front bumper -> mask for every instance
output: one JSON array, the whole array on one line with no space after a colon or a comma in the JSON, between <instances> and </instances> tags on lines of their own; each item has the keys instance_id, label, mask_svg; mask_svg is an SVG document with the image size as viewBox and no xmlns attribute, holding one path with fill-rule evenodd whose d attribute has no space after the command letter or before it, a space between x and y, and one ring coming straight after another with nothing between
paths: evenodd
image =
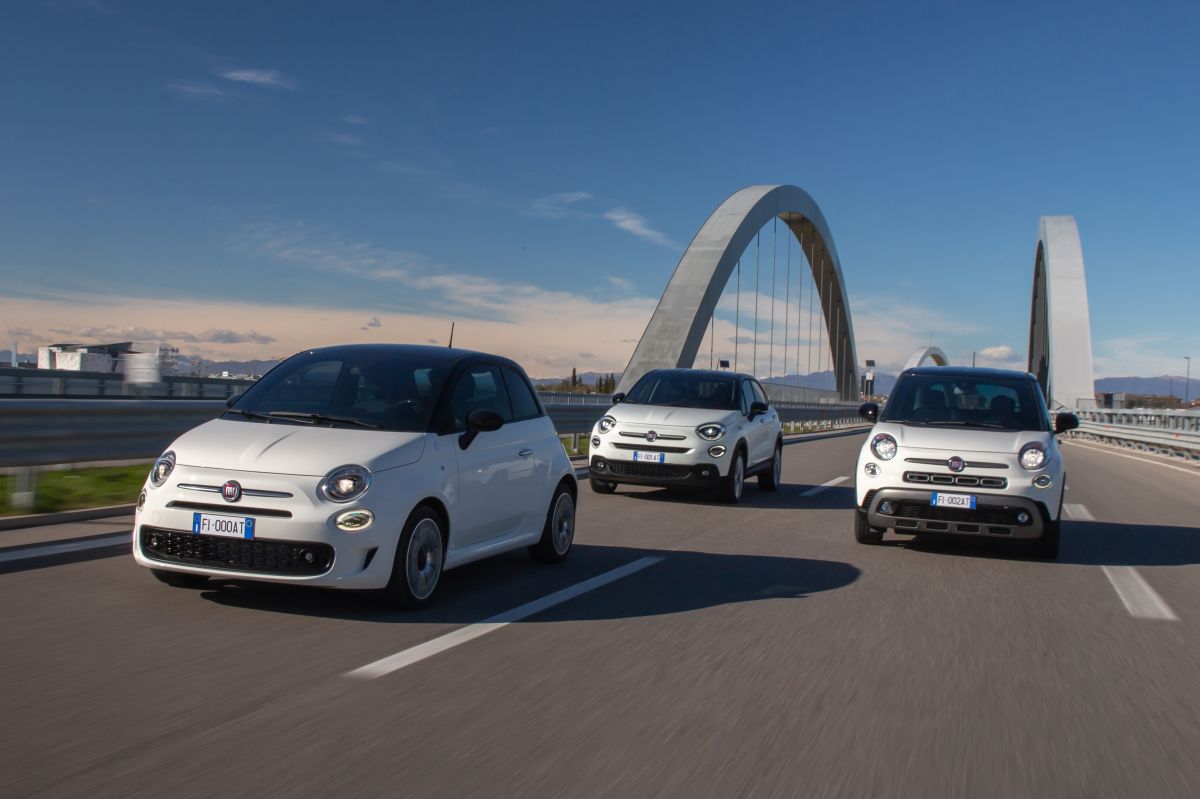
<instances>
[{"instance_id":1,"label":"front bumper","mask_svg":"<svg viewBox=\"0 0 1200 799\"><path fill-rule=\"evenodd\" d=\"M976 497L976 509L967 509L936 507L931 505L931 491L908 488L882 488L868 491L861 509L866 512L868 524L874 527L894 529L899 534L933 533L996 537L1015 539L1037 539L1042 537L1051 519L1046 507L1040 502L1025 497L1006 494L990 494L977 491L956 490L945 493L969 493ZM879 508L885 501L892 502L892 513L885 514ZM1024 511L1029 522L1021 524L1018 517Z\"/></svg>"},{"instance_id":2,"label":"front bumper","mask_svg":"<svg viewBox=\"0 0 1200 799\"><path fill-rule=\"evenodd\" d=\"M597 479L616 483L665 487L711 488L719 484L721 477L720 466L712 461L701 463L676 463L656 464L606 458L601 456L592 456L589 466L589 474Z\"/></svg>"}]
</instances>

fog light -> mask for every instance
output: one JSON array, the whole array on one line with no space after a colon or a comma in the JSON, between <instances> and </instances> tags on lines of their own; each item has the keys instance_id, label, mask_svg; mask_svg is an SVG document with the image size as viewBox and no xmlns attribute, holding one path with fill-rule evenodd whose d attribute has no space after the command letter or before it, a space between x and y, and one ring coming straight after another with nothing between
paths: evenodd
<instances>
[{"instance_id":1,"label":"fog light","mask_svg":"<svg viewBox=\"0 0 1200 799\"><path fill-rule=\"evenodd\" d=\"M879 513L886 515L892 515L895 510L895 503L890 500L883 500L878 507Z\"/></svg>"},{"instance_id":2,"label":"fog light","mask_svg":"<svg viewBox=\"0 0 1200 799\"><path fill-rule=\"evenodd\" d=\"M604 471L606 468L606 462L601 459L597 459L594 463L594 468L598 471Z\"/></svg>"},{"instance_id":3,"label":"fog light","mask_svg":"<svg viewBox=\"0 0 1200 799\"><path fill-rule=\"evenodd\" d=\"M873 477L878 475L880 470L878 464L873 462L869 462L864 465L864 470L866 474Z\"/></svg>"},{"instance_id":4,"label":"fog light","mask_svg":"<svg viewBox=\"0 0 1200 799\"><path fill-rule=\"evenodd\" d=\"M308 550L303 550L302 554L302 558L306 564L312 564L315 560L315 556L313 552Z\"/></svg>"},{"instance_id":5,"label":"fog light","mask_svg":"<svg viewBox=\"0 0 1200 799\"><path fill-rule=\"evenodd\" d=\"M139 494L136 507L138 511L141 511L144 507L147 497L146 491L143 489Z\"/></svg>"},{"instance_id":6,"label":"fog light","mask_svg":"<svg viewBox=\"0 0 1200 799\"><path fill-rule=\"evenodd\" d=\"M1033 481L1034 485L1039 488L1049 488L1053 483L1052 479L1049 475L1043 474L1036 477Z\"/></svg>"},{"instance_id":7,"label":"fog light","mask_svg":"<svg viewBox=\"0 0 1200 799\"><path fill-rule=\"evenodd\" d=\"M1018 524L1023 525L1027 525L1030 523L1031 519L1030 515L1024 511L1018 512L1016 517Z\"/></svg>"},{"instance_id":8,"label":"fog light","mask_svg":"<svg viewBox=\"0 0 1200 799\"><path fill-rule=\"evenodd\" d=\"M339 529L346 532L356 532L364 530L370 527L373 522L373 514L367 510L358 509L342 512L335 519L335 526Z\"/></svg>"},{"instance_id":9,"label":"fog light","mask_svg":"<svg viewBox=\"0 0 1200 799\"><path fill-rule=\"evenodd\" d=\"M721 445L716 445L708 448L708 454L714 458L720 458L726 453L726 447Z\"/></svg>"},{"instance_id":10,"label":"fog light","mask_svg":"<svg viewBox=\"0 0 1200 799\"><path fill-rule=\"evenodd\" d=\"M592 447L599 447L601 444L601 440L599 436L593 436L591 439L591 443Z\"/></svg>"},{"instance_id":11,"label":"fog light","mask_svg":"<svg viewBox=\"0 0 1200 799\"><path fill-rule=\"evenodd\" d=\"M700 476L705 479L711 478L712 474L712 469L708 467L702 467L700 470Z\"/></svg>"}]
</instances>

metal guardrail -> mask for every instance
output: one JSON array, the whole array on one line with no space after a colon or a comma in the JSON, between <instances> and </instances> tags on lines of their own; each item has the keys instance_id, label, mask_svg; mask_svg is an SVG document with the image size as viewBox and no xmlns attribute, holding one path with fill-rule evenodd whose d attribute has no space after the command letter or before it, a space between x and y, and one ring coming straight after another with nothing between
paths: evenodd
<instances>
[{"instance_id":1,"label":"metal guardrail","mask_svg":"<svg viewBox=\"0 0 1200 799\"><path fill-rule=\"evenodd\" d=\"M127 382L122 372L83 372L79 371L0 367L0 397L53 398L170 399L223 399L241 393L253 384L253 380L174 375L164 376L159 383L144 386Z\"/></svg>"},{"instance_id":2,"label":"metal guardrail","mask_svg":"<svg viewBox=\"0 0 1200 799\"><path fill-rule=\"evenodd\" d=\"M34 399L0 399L0 467L24 467L155 458L176 436L222 413L225 403L199 400ZM851 426L858 421L856 407L798 403L776 405L783 421L791 425L808 423L819 430ZM588 433L610 404L566 404L543 401L560 435L576 435Z\"/></svg>"},{"instance_id":3,"label":"metal guardrail","mask_svg":"<svg viewBox=\"0 0 1200 799\"><path fill-rule=\"evenodd\" d=\"M1072 433L1072 437L1192 460L1200 460L1200 412L1125 409L1090 409L1076 412L1081 422L1079 428Z\"/></svg>"}]
</instances>

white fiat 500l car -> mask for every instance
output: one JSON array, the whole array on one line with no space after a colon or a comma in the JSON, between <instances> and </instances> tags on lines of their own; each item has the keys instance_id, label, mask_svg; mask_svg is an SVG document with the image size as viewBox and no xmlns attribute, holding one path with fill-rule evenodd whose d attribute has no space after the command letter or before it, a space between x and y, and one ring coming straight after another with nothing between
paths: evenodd
<instances>
[{"instance_id":1,"label":"white fiat 500l car","mask_svg":"<svg viewBox=\"0 0 1200 799\"><path fill-rule=\"evenodd\" d=\"M782 433L779 415L770 405L760 384L749 375L707 370L659 369L646 373L626 395L614 394L615 405L595 424L590 441L590 484L599 493L613 493L618 483L716 490L725 501L740 502L746 477L757 473L760 488L774 491L781 481Z\"/></svg>"},{"instance_id":2,"label":"white fiat 500l car","mask_svg":"<svg viewBox=\"0 0 1200 799\"><path fill-rule=\"evenodd\" d=\"M1040 388L1032 374L1014 371L978 368L928 367L903 371L882 411L873 402L862 405L861 414L875 424L861 450L856 475L856 539L863 544L879 544L886 529L905 534L938 533L1026 540L1040 557L1056 558L1058 553L1061 508L1066 476L1055 435L1079 426L1075 414L1059 413L1052 424Z\"/></svg>"},{"instance_id":3,"label":"white fiat 500l car","mask_svg":"<svg viewBox=\"0 0 1200 799\"><path fill-rule=\"evenodd\" d=\"M198 586L210 577L248 579L379 591L388 605L418 607L432 596L444 569L524 546L538 561L555 562L566 558L573 540L577 488L571 464L525 373L514 362L499 357L454 349L393 345L356 345L317 349L294 355L266 374L220 416L179 437L154 465L138 501L133 540L133 557L162 581L175 586Z\"/></svg>"}]
</instances>

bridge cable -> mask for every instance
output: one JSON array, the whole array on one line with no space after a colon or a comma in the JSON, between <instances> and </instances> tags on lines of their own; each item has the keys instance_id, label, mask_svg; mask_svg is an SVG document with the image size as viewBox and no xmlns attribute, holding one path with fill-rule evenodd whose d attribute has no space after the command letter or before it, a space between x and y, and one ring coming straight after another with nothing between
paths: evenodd
<instances>
[{"instance_id":1,"label":"bridge cable","mask_svg":"<svg viewBox=\"0 0 1200 799\"><path fill-rule=\"evenodd\" d=\"M736 277L736 293L735 316L734 347L735 345L734 358L734 371L738 372L738 340L740 336L740 256L737 262Z\"/></svg>"},{"instance_id":2,"label":"bridge cable","mask_svg":"<svg viewBox=\"0 0 1200 799\"><path fill-rule=\"evenodd\" d=\"M785 316L784 339L784 351L783 355L784 367L783 371L785 384L788 382L786 376L788 368L788 338L790 331L790 275L791 229L789 224L787 238L786 274L785 287Z\"/></svg>"},{"instance_id":3,"label":"bridge cable","mask_svg":"<svg viewBox=\"0 0 1200 799\"><path fill-rule=\"evenodd\" d=\"M754 325L753 352L752 375L756 378L758 377L757 368L757 349L759 325L760 261L760 240L761 228L756 234L756 261L755 284Z\"/></svg>"},{"instance_id":4,"label":"bridge cable","mask_svg":"<svg viewBox=\"0 0 1200 799\"><path fill-rule=\"evenodd\" d=\"M799 236L799 248L797 273L798 291L797 320L796 375L797 373L797 387L801 386L800 375L800 356L799 337L801 333L803 302L803 264L804 260L803 249L803 229L802 227Z\"/></svg>"},{"instance_id":5,"label":"bridge cable","mask_svg":"<svg viewBox=\"0 0 1200 799\"><path fill-rule=\"evenodd\" d=\"M810 273L813 283L813 291L810 291L808 320L807 354L806 363L806 372L811 386L812 363L811 356L813 329L813 297L817 289L816 278L815 241L810 241L810 256L809 254Z\"/></svg>"},{"instance_id":6,"label":"bridge cable","mask_svg":"<svg viewBox=\"0 0 1200 799\"><path fill-rule=\"evenodd\" d=\"M774 342L776 294L777 278L777 226L778 216L774 216L773 220L772 261L772 296L770 330L769 349L769 359L767 375L767 380L771 381L773 377L773 356Z\"/></svg>"}]
</instances>

